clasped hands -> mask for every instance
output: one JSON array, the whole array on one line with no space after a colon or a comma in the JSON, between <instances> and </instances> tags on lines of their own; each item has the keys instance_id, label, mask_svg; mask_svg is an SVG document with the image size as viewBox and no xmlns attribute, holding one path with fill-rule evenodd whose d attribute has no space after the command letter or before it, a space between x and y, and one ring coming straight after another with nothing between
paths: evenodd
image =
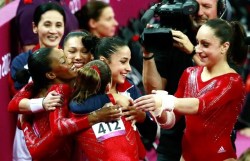
<instances>
[{"instance_id":1,"label":"clasped hands","mask_svg":"<svg viewBox=\"0 0 250 161\"><path fill-rule=\"evenodd\" d=\"M165 111L171 111L174 109L175 105L175 99L177 98L172 95L168 95L168 92L161 90L153 90L152 93L153 94L145 95L135 100L134 101L134 106L139 110L148 111L155 117L161 116L162 112Z\"/></svg>"},{"instance_id":2,"label":"clasped hands","mask_svg":"<svg viewBox=\"0 0 250 161\"><path fill-rule=\"evenodd\" d=\"M148 111L155 117L161 116L162 112L165 111L171 111L174 109L174 105L175 97L172 95L168 95L168 92L161 90L154 90L153 89L152 94L142 96L135 100L134 101L130 99L129 100L122 98L124 99L118 99L121 101L118 101L120 105L123 105L122 109L123 113L127 120L137 120L137 122L142 122L145 118L145 113L141 111ZM61 105L62 101L58 95L52 92L44 99L43 104L46 110L54 110L50 107L54 107ZM125 103L126 104L127 100L130 105L124 106L124 100L126 100ZM50 106L46 105L50 103ZM52 101L53 102L55 103L53 105ZM47 108L49 107L52 109Z\"/></svg>"}]
</instances>

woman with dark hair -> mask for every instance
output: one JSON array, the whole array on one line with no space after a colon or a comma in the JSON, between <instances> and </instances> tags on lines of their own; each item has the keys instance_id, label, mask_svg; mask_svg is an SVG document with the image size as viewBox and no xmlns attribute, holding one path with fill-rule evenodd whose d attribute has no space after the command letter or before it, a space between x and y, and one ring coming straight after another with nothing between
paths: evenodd
<instances>
[{"instance_id":1,"label":"woman with dark hair","mask_svg":"<svg viewBox=\"0 0 250 161\"><path fill-rule=\"evenodd\" d=\"M87 31L81 32L83 31L73 31L75 32L71 32L65 37L63 45L63 48L69 62L70 64L71 62L74 67L74 68L78 69L82 67L87 63L92 60L93 60L93 55L91 51L87 50L85 46L83 46L82 41L82 39L90 35Z\"/></svg>"},{"instance_id":2,"label":"woman with dark hair","mask_svg":"<svg viewBox=\"0 0 250 161\"><path fill-rule=\"evenodd\" d=\"M27 73L18 72L26 68L27 68L27 61L29 56L36 50L43 47L49 47L58 48L61 40L63 36L65 29L65 23L66 17L63 8L56 3L49 2L38 6L35 10L33 17L33 24L28 24L33 27L33 31L38 37L39 43L31 50L29 50L16 56L12 61L10 69L10 80L9 84L11 91L12 96L19 91L22 87L28 83L29 77L26 79L22 79L22 81L17 81L18 77L23 77L22 74L27 75ZM31 160L31 158L25 144L23 137L23 133L17 127L15 135L13 149L13 159L16 160L23 159L27 160ZM35 100L39 102L39 99ZM59 96L54 96L53 98ZM20 110L25 110L24 108ZM10 110L12 112L16 112L11 110ZM42 109L44 108L40 108L40 110ZM33 111L36 112L38 111Z\"/></svg>"},{"instance_id":3,"label":"woman with dark hair","mask_svg":"<svg viewBox=\"0 0 250 161\"><path fill-rule=\"evenodd\" d=\"M112 160L129 161L137 161L145 158L145 150L140 138L139 134L135 127L134 122L126 120L124 116L119 119L114 121L106 122L101 122L96 124L89 128L78 133L76 136L77 141L80 145L83 152L86 156L89 161L99 160L108 161ZM131 106L132 99L126 96L119 94L109 92L112 83L111 78L112 73L108 65L104 61L100 60L95 60L88 63L83 67L78 70L78 74L76 84L76 88L73 94L72 99L70 103L70 108L74 110L78 114L86 114L91 112L94 113L101 108L106 104L114 105L117 104L123 107ZM122 113L121 109L118 110ZM113 155L114 151L116 155Z\"/></svg>"},{"instance_id":4,"label":"woman with dark hair","mask_svg":"<svg viewBox=\"0 0 250 161\"><path fill-rule=\"evenodd\" d=\"M68 135L89 127L100 120L107 121L102 118L95 118L95 116L103 116L96 113L95 115L91 114L86 117L82 117L79 115L69 116L68 103L72 93L72 84L74 81L77 73L75 72L67 62L67 60L62 50L47 48L41 48L31 55L28 60L29 72L33 79L33 83L29 84L25 87L27 92L32 94L31 98L36 98L45 97L50 91L54 91L61 95L63 100L60 107L57 108L53 111L42 112L28 115L24 115L29 118L22 117L21 122L21 128L24 132L26 143L31 155L34 160L72 160L73 144L72 145L73 138ZM31 100L25 99L22 98L18 106L25 106L22 104L28 103L32 110L39 106ZM109 112L109 114L119 113L114 111L115 112ZM115 117L111 119L115 120Z\"/></svg>"},{"instance_id":5,"label":"woman with dark hair","mask_svg":"<svg viewBox=\"0 0 250 161\"><path fill-rule=\"evenodd\" d=\"M60 0L20 0L17 10L15 19L20 45L23 51L25 52L29 50L32 50L39 41L39 40L36 33L34 33L32 27L33 17L36 7L37 7L42 4L50 2L58 4L64 11L66 20L65 23L65 31L64 36L65 36L70 32L79 28L78 22L75 16L69 7L69 3L68 1Z\"/></svg>"},{"instance_id":6,"label":"woman with dark hair","mask_svg":"<svg viewBox=\"0 0 250 161\"><path fill-rule=\"evenodd\" d=\"M28 57L35 51L40 48L45 47L52 47L59 48L59 44L63 36L65 28L65 21L66 19L64 11L59 5L55 3L49 2L50 3L45 3L37 7L34 13L33 20L33 32L37 34L38 36L39 42L33 49L26 52L22 53L14 58L11 65L11 77L14 82L14 87L11 87L17 91L20 90L23 86L29 82L26 82L21 83L17 81L16 80L16 72L21 70L24 69L27 64Z\"/></svg>"},{"instance_id":7,"label":"woman with dark hair","mask_svg":"<svg viewBox=\"0 0 250 161\"><path fill-rule=\"evenodd\" d=\"M43 112L27 114L25 115L30 122L30 124L26 123L22 123L23 119L21 119L21 126L24 132L26 143L33 160L54 160L71 160L72 154L72 147L73 143L71 138L61 137L55 137L52 132L53 129L51 129L52 125L58 122L49 122L55 117L61 113L67 114L67 109L68 99L71 93L70 82L75 78L76 74L69 66L62 50L54 48L42 48L37 50L29 57L28 62L29 72L33 80L33 84L30 84L24 88L29 88L32 94L31 98L39 98L44 97L51 91L55 91L59 94L63 95L63 100L62 107L57 109L52 112ZM37 109L38 104L31 99L30 101L20 100L20 107L23 104L28 103L32 111ZM28 129L29 126L34 129L35 133L31 133Z\"/></svg>"},{"instance_id":8,"label":"woman with dark hair","mask_svg":"<svg viewBox=\"0 0 250 161\"><path fill-rule=\"evenodd\" d=\"M126 44L118 38L112 37L103 38L99 40L95 38L88 37L83 39L83 43L85 47L89 50L95 51L94 53L94 57L103 61L107 63L111 70L112 80L110 91L114 98L111 98L107 95L102 95L97 98L93 97L87 99L84 103L85 106L80 106L75 100L71 101L70 105L70 109L73 113L80 114L86 113L86 110L95 111L97 106L99 108L103 106L103 104L111 102L116 103L110 100L116 100L116 95L119 94L131 99L136 99L141 95L138 89L130 80L126 78L127 74L132 70L129 63L131 56L130 50ZM130 104L124 105L121 110L122 110L122 115L125 116L125 122L127 125L129 120L130 128L132 125L135 129L134 125L136 121L136 126L142 135L143 137L150 138L155 135L156 128L155 124L146 113L139 110L135 110L130 101ZM126 132L127 142L131 145L127 146L127 154L122 154L122 151L118 151L122 145L118 145L114 143L109 146L116 147L118 156L112 156L115 158L119 157L119 159L138 160L140 156L140 158L144 158L145 153L143 149L144 149L140 142L141 141L139 135L133 135L133 137L127 136L130 135ZM87 149L86 153L91 160L93 156L100 159L105 159L110 158L112 150L107 151L99 146L95 143L97 139L97 135L93 135L92 131L92 135L88 135L89 137L82 138L79 136L81 140L86 140L79 143L82 145L83 149ZM85 141L94 146L96 144L95 149L100 149L97 151L103 151L100 153L96 153L92 151L86 146ZM139 147L139 151L130 149L134 149L136 145L132 144L133 140L137 140L137 146ZM88 102L92 102L94 105L92 109L86 105ZM135 157L131 157L131 151L134 151ZM133 129L129 128L130 133L134 133ZM97 126L102 127L101 122ZM86 139L90 137L93 139ZM93 125L91 129L94 129Z\"/></svg>"},{"instance_id":9,"label":"woman with dark hair","mask_svg":"<svg viewBox=\"0 0 250 161\"><path fill-rule=\"evenodd\" d=\"M116 34L117 28L119 24L115 18L115 14L113 9L111 5L103 1L96 0L93 0L89 1L78 11L75 14L78 20L80 27L80 29L83 29L88 31L95 36L99 38L110 37L114 37ZM136 52L136 53L131 54L134 63L132 67L131 72L127 75L134 83L139 86L142 93L145 90L142 86L142 78L140 72L139 72L141 68L140 68L142 64L141 53ZM147 142L153 142L148 140L147 140ZM154 138L153 141L155 140Z\"/></svg>"},{"instance_id":10,"label":"woman with dark hair","mask_svg":"<svg viewBox=\"0 0 250 161\"><path fill-rule=\"evenodd\" d=\"M243 105L245 97L245 87L241 77L228 63L232 61L240 65L245 61L247 53L247 46L245 42L246 33L242 25L238 22L230 22L220 19L209 20L200 27L196 36L197 41L196 52L204 66L199 66L187 68L180 79L177 91L174 96L160 91L156 91L152 94L141 97L135 101L135 106L139 109L151 112L155 117L158 123L162 126L169 126L174 124L176 119L178 119L181 115L185 115L186 119L186 126L182 142L182 160L189 161L199 160L206 161L232 161L236 159L236 153L233 147L230 136ZM201 147L205 147L202 151Z\"/></svg>"},{"instance_id":11,"label":"woman with dark hair","mask_svg":"<svg viewBox=\"0 0 250 161\"><path fill-rule=\"evenodd\" d=\"M41 115L49 115L46 111L50 110L49 116L54 114L54 117L44 119L44 122L50 122L45 128L49 128L48 133L42 137L33 131L33 124L31 122L27 121L22 125L22 129L25 130L25 138L27 143L33 159L38 159L45 156L44 154L52 152L50 149L58 148L57 140L53 143L55 136L63 136L71 134L85 128L89 128L92 125L98 122L105 121L109 121L118 119L121 115L116 109L119 107L113 106L99 110L94 114L90 114L83 116L79 117L74 114L71 118L68 112L67 103L61 101L60 96L64 98L62 100L66 101L70 98L70 94L67 94L67 91L62 92L60 89L50 89L57 96L48 96L52 92L48 92L47 91L48 95L44 95L36 96L39 98L34 98L34 94L35 90L33 90L35 84L35 89L45 87L49 83L54 84L59 83L52 80L48 80L48 78L43 76L35 70L43 70L48 71L52 68L45 63L51 64L47 57L46 60L48 61L43 61L43 64L39 65L37 61L29 62L34 65L29 73L34 75L34 83L30 83L23 88L20 92L18 92L10 102L8 108L9 111L28 114ZM64 51L67 57L67 62L70 66L74 65L74 67L79 68L84 65L91 60L91 53L83 46L82 42L82 38L87 36L88 34L80 31L76 31L71 33L66 36L64 43ZM61 72L60 75L67 79L67 72ZM71 83L71 81L67 81L65 78L64 83ZM49 149L47 144L52 144L55 146L49 146ZM38 111L41 113L35 114L34 112ZM47 97L52 97L50 99ZM60 139L58 141L60 144ZM42 51L42 47L40 50ZM46 91L45 89L42 91Z\"/></svg>"}]
</instances>

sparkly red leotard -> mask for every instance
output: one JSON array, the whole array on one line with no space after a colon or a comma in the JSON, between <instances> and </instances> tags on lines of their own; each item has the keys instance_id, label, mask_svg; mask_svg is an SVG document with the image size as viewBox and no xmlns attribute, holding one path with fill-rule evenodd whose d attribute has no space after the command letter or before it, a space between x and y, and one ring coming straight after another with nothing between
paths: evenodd
<instances>
[{"instance_id":1,"label":"sparkly red leotard","mask_svg":"<svg viewBox=\"0 0 250 161\"><path fill-rule=\"evenodd\" d=\"M186 115L186 128L184 133L182 145L183 149L183 156L186 161L222 161L229 158L237 158L231 142L230 136L237 118L241 110L244 100L245 93L243 82L239 74L234 73L230 73L215 77L206 81L202 81L201 74L203 70L203 67L189 67L183 74L179 83L178 89L175 95L177 97L193 97L198 98L200 102L199 105L198 113L194 115Z\"/></svg>"},{"instance_id":2,"label":"sparkly red leotard","mask_svg":"<svg viewBox=\"0 0 250 161\"><path fill-rule=\"evenodd\" d=\"M131 123L132 122L126 121L123 117L122 119L126 131L123 135L115 136L111 138L105 138L105 137L99 140L96 136L93 130L93 128L88 129L81 132L76 136L76 138L82 149L89 161L100 161L98 160L107 161L139 161L139 158L143 159L145 156L145 152L143 144L141 142L140 137L137 132L132 128ZM96 125L100 131L100 132L109 131L108 128L103 128L104 131L102 131L102 125L100 124L96 124ZM109 135L115 134L113 133L109 133ZM112 130L112 126L111 126L110 130L111 131ZM112 123L116 124L118 123L114 122ZM107 140L102 140L102 139L106 139Z\"/></svg>"},{"instance_id":3,"label":"sparkly red leotard","mask_svg":"<svg viewBox=\"0 0 250 161\"><path fill-rule=\"evenodd\" d=\"M101 161L99 160L106 161L139 161L139 159L144 159L146 152L144 146L141 141L140 136L134 124L133 126L131 121L126 121L124 116L120 120L111 122L103 122L96 124L87 130L82 131L75 136L82 149L89 161ZM127 80L124 84L119 84L118 91L124 95L130 96L128 90L134 88ZM84 105L78 104L74 104L80 108L84 108L86 109L91 105L86 102L90 99L95 99L92 97L85 101ZM115 104L113 97L109 94L109 98L112 103ZM102 102L98 99L101 97L95 97L96 102ZM103 107L102 104L97 107Z\"/></svg>"},{"instance_id":4,"label":"sparkly red leotard","mask_svg":"<svg viewBox=\"0 0 250 161\"><path fill-rule=\"evenodd\" d=\"M107 136L104 136L102 141L98 142L91 128L86 131L82 131L76 138L80 142L82 149L89 157L89 161L101 159L107 161L113 161L117 160L126 161L137 161L141 158L145 158L145 150L140 138L138 131L135 131L132 126L130 121L126 121L122 117L122 122L124 123L124 127L125 131L120 131L113 133L109 133L108 137L111 135L116 135L116 137L112 137L112 139L105 140ZM49 156L45 154L52 151L48 149L58 149L62 144L66 145L62 137L56 137L53 135L67 135L85 128L89 127L89 123L86 116L79 115L75 115L71 119L67 118L68 109L64 106L61 108L57 108L54 112L50 112L49 119L47 115L43 116L42 125L37 125L38 129L41 127L45 127L49 132L42 136L42 139L37 137L41 133L35 134L30 124L26 123L22 125L25 132L25 137L27 144L32 156L38 157ZM14 100L8 105L11 105L10 109L18 109L17 107L21 99L24 98L31 97L30 92L26 91L22 95L16 96ZM65 95L64 97L64 101L68 101L65 98L70 98L64 93L67 93L67 85L55 85L48 91L56 90L59 94ZM56 160L57 157L66 160L65 154L57 153L58 155L52 159L46 157L46 160ZM117 124L114 122L113 126L110 124L113 127L119 129L121 124ZM50 124L46 120L50 120ZM121 90L121 92L127 92L122 90ZM51 129L47 129L48 126ZM124 135L119 135L121 133Z\"/></svg>"},{"instance_id":5,"label":"sparkly red leotard","mask_svg":"<svg viewBox=\"0 0 250 161\"><path fill-rule=\"evenodd\" d=\"M27 122L23 123L22 128L24 131L26 143L31 155L34 160L59 161L70 161L72 156L71 149L72 151L72 138L68 137L63 137L64 135L71 134L84 128L90 127L87 117L80 117L80 115L75 117L67 118L69 114L68 107L68 100L71 94L71 89L68 85L62 84L58 84L51 87L48 92L55 90L55 91L63 96L64 102L62 106L51 112L44 112L33 114L32 123ZM31 97L32 89L32 82L23 88L11 101L9 104L8 109L12 111L19 112L18 106L21 99Z\"/></svg>"}]
</instances>

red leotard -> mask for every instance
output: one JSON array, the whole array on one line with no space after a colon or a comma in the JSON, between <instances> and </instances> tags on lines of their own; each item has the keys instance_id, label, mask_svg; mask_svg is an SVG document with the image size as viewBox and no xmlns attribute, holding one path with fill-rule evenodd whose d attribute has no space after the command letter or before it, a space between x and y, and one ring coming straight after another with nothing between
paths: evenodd
<instances>
[{"instance_id":1,"label":"red leotard","mask_svg":"<svg viewBox=\"0 0 250 161\"><path fill-rule=\"evenodd\" d=\"M76 138L82 149L89 161L101 161L99 160L106 161L139 161L139 159L144 159L145 157L146 152L143 144L141 141L140 134L139 136L138 130L134 130L131 121L127 121L126 122L125 117L121 117L122 121L124 125L126 132L125 134L109 138L105 140L98 140L93 130L93 127L86 130L82 131L76 135ZM130 94L127 91L127 90L134 87L127 81L126 80L124 84L119 84L118 88L117 88L119 92L121 92L126 95ZM109 94L110 101L114 104L115 104L113 97L112 98Z\"/></svg>"},{"instance_id":2,"label":"red leotard","mask_svg":"<svg viewBox=\"0 0 250 161\"><path fill-rule=\"evenodd\" d=\"M39 130L35 130L38 134L34 134L34 132L30 124L24 123L22 127L24 131L26 142L30 152L33 158L40 158L44 156L48 156L49 152L54 151L48 149L58 149L58 147L62 147L67 144L65 144L65 137L55 137L55 135L67 135L85 128L89 128L89 123L86 116L78 115L72 115L71 118L67 118L68 114L67 102L69 97L66 93L68 93L69 89L67 85L54 85L49 91L55 90L60 94L64 95L64 103L63 107L59 108L52 112L51 111L48 117L48 113L42 114L42 116L36 118L35 122L38 120L43 120L36 123L35 129L41 129ZM107 161L118 160L116 159L127 161L137 161L141 158L144 158L146 153L138 132L134 131L130 121L126 121L123 117L123 120L126 131L126 135L117 136L102 142L97 142L94 134L92 128L82 132L76 137L80 143L83 151L89 156L89 160L95 160L99 158L103 159ZM31 92L26 90L32 87L30 87L21 91L23 95L20 94L11 101L9 105L9 110L16 111L18 110L17 106L22 98L26 98L31 96ZM63 153L55 153L59 154L51 160L56 160L56 157L66 159L68 158L63 155L65 154L69 154L69 152L65 152ZM89 142L93 144L92 148L88 149L91 146L86 146ZM39 134L43 139L37 137ZM100 151L94 151L90 149L94 149L98 150ZM105 142L105 146L99 146L100 144L103 145ZM31 84L26 86L32 86ZM115 154L113 152L115 148ZM50 160L47 157L46 160ZM44 131L49 131L47 133Z\"/></svg>"},{"instance_id":3,"label":"red leotard","mask_svg":"<svg viewBox=\"0 0 250 161\"><path fill-rule=\"evenodd\" d=\"M134 131L130 121L126 121L122 118L126 131L125 135L116 136L102 141L98 141L94 133L92 128L83 131L76 135L76 138L82 149L89 161L100 161L98 160L107 161L139 161L139 157L141 159L145 157L145 150L143 145L141 142L140 137L137 131Z\"/></svg>"},{"instance_id":4,"label":"red leotard","mask_svg":"<svg viewBox=\"0 0 250 161\"><path fill-rule=\"evenodd\" d=\"M236 73L230 73L215 77L206 81L202 81L201 76L204 67L189 67L183 74L179 83L178 89L175 95L177 97L193 97L198 98L200 102L199 105L198 113L194 115L186 115L186 128L184 132L183 141L182 139L183 155L185 161L222 161L229 158L236 158L236 154L233 148L230 136L237 118L241 110L244 101L245 91L243 82L240 75Z\"/></svg>"},{"instance_id":5,"label":"red leotard","mask_svg":"<svg viewBox=\"0 0 250 161\"><path fill-rule=\"evenodd\" d=\"M23 123L22 128L24 132L26 143L31 155L34 160L39 160L54 161L58 160L63 161L70 161L72 156L71 150L72 148L72 138L68 137L62 137L65 135L71 134L82 129L90 127L87 116L83 117L79 115L69 118L67 118L69 114L68 107L68 101L70 97L71 93L71 89L68 85L64 84L58 84L51 87L48 92L55 90L55 91L63 96L64 104L60 107L56 108L56 110L49 112L44 112L33 114L33 123L32 125L28 122ZM32 88L33 84L31 83L23 88L11 101L9 104L8 109L12 111L19 112L18 106L20 101L24 98L28 98L32 96Z\"/></svg>"}]
</instances>

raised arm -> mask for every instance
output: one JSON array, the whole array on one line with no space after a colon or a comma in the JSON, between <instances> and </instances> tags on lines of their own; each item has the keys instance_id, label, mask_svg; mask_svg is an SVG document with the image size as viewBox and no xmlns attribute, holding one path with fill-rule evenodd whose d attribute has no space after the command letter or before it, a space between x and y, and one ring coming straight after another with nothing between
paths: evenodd
<instances>
[{"instance_id":1,"label":"raised arm","mask_svg":"<svg viewBox=\"0 0 250 161\"><path fill-rule=\"evenodd\" d=\"M96 95L92 96L89 98L80 103L74 102L76 101L71 101L69 105L70 111L71 111L76 114L87 114L94 111L99 109L103 107L106 103L110 103L110 100L107 94L102 94L104 95Z\"/></svg>"},{"instance_id":2,"label":"raised arm","mask_svg":"<svg viewBox=\"0 0 250 161\"><path fill-rule=\"evenodd\" d=\"M195 45L193 45L188 36L181 32L182 31L175 30L171 30L173 37L174 43L173 41L173 46L184 52L183 54L187 54L191 56L193 60L196 65L202 66L204 63L200 61L199 55L195 53L197 52L195 50Z\"/></svg>"},{"instance_id":3,"label":"raised arm","mask_svg":"<svg viewBox=\"0 0 250 161\"><path fill-rule=\"evenodd\" d=\"M69 113L68 106L69 101L72 91L71 87L65 84L58 84L52 86L49 91L55 91L62 96L63 102L61 106L50 112L50 117L49 115L51 131L55 135L68 135L76 132L85 128L91 127L87 116L77 117L69 117Z\"/></svg>"},{"instance_id":4,"label":"raised arm","mask_svg":"<svg viewBox=\"0 0 250 161\"><path fill-rule=\"evenodd\" d=\"M150 53L146 51L144 51L143 56L143 69L142 73L143 79L144 88L146 92L147 93L151 93L152 90L160 90L165 88L167 81L166 79L161 77L157 69L154 57L154 53Z\"/></svg>"},{"instance_id":5,"label":"raised arm","mask_svg":"<svg viewBox=\"0 0 250 161\"><path fill-rule=\"evenodd\" d=\"M64 135L66 135L71 133L83 127L89 127L89 123L87 115L86 117L85 117L66 119L69 113L68 112L68 108L67 106L69 97L71 93L71 91L70 87L66 85L61 84L59 85L55 85L51 87L51 91L55 91L60 94L64 96L64 101L62 107L58 107L55 111L51 112L50 113L50 124L51 130L49 131L41 137L37 136L32 126L31 122L27 121L29 119L22 119L21 124L22 129L24 132L26 143L30 153L33 159L40 160L44 158L53 154L55 150L62 146L66 143L68 143L64 141L68 138L61 136ZM56 136L58 135L62 135L60 136Z\"/></svg>"},{"instance_id":6,"label":"raised arm","mask_svg":"<svg viewBox=\"0 0 250 161\"><path fill-rule=\"evenodd\" d=\"M49 92L47 96L43 98L37 98L31 99L32 95L32 93L33 83L31 82L22 88L11 100L8 105L8 111L11 112L26 114L34 113L39 112L46 110L46 111L50 110L54 110L56 107L61 105L61 96L57 93L54 91Z\"/></svg>"},{"instance_id":7,"label":"raised arm","mask_svg":"<svg viewBox=\"0 0 250 161\"><path fill-rule=\"evenodd\" d=\"M8 105L8 110L9 112L22 113L32 113L31 109L30 108L28 99L25 98L31 98L32 94L33 83L30 83L25 86L16 94L15 95L11 100ZM23 103L20 103L21 102Z\"/></svg>"},{"instance_id":8,"label":"raised arm","mask_svg":"<svg viewBox=\"0 0 250 161\"><path fill-rule=\"evenodd\" d=\"M71 92L71 90L69 86L60 84L62 85L57 85L52 87L51 89L62 95L64 101L62 106L51 112L50 113L50 123L51 129L54 135L68 135L79 131L90 127L94 124L103 121L112 121L118 119L121 115L118 110L114 110L118 108L117 107L107 108L99 110L94 113L86 113L85 115L81 114L73 114L69 115L68 104ZM89 98L90 100L88 101L86 100L84 105L77 104L73 104L77 106L79 107L77 108L81 108L86 111L91 112L91 107L93 107L92 100L98 100L98 97L92 97L94 98ZM94 111L103 106L105 105L100 100L99 102L100 104L96 103L94 107L96 108ZM94 101L97 102L99 101Z\"/></svg>"}]
</instances>

